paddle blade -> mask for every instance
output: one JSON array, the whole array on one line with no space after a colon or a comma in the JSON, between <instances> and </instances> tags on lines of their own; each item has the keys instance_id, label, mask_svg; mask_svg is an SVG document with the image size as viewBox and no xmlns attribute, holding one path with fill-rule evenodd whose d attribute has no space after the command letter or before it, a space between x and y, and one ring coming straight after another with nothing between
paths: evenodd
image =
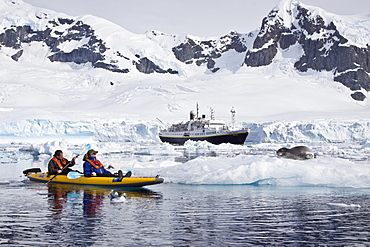
<instances>
[{"instance_id":1,"label":"paddle blade","mask_svg":"<svg viewBox=\"0 0 370 247\"><path fill-rule=\"evenodd\" d=\"M125 174L124 177L130 177L134 175L134 172L131 170L127 170L123 173Z\"/></svg>"},{"instance_id":2,"label":"paddle blade","mask_svg":"<svg viewBox=\"0 0 370 247\"><path fill-rule=\"evenodd\" d=\"M91 144L86 144L84 148L79 154L80 155L81 155L85 153L89 150L91 149Z\"/></svg>"},{"instance_id":3,"label":"paddle blade","mask_svg":"<svg viewBox=\"0 0 370 247\"><path fill-rule=\"evenodd\" d=\"M28 175L30 173L40 173L41 171L41 169L39 168L30 168L23 171L24 176L25 175Z\"/></svg>"},{"instance_id":4,"label":"paddle blade","mask_svg":"<svg viewBox=\"0 0 370 247\"><path fill-rule=\"evenodd\" d=\"M91 149L91 144L86 144L84 147L76 157L80 157L79 156L84 154L89 150Z\"/></svg>"},{"instance_id":5,"label":"paddle blade","mask_svg":"<svg viewBox=\"0 0 370 247\"><path fill-rule=\"evenodd\" d=\"M67 176L68 179L76 179L85 175L78 172L77 172L72 171L68 173Z\"/></svg>"}]
</instances>

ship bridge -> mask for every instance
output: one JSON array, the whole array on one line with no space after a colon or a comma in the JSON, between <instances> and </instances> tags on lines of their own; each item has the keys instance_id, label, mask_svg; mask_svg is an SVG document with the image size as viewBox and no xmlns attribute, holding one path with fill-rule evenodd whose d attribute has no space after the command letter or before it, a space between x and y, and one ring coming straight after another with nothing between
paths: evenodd
<instances>
[{"instance_id":1,"label":"ship bridge","mask_svg":"<svg viewBox=\"0 0 370 247\"><path fill-rule=\"evenodd\" d=\"M225 122L226 121L220 120L208 120L207 122L208 128L212 129L221 130L219 129L225 130L229 129L228 128Z\"/></svg>"}]
</instances>

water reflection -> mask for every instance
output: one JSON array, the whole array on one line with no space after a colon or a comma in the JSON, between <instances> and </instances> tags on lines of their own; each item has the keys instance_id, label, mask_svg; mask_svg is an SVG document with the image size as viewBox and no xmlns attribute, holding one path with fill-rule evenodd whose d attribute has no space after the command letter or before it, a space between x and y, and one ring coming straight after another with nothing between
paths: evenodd
<instances>
[{"instance_id":1,"label":"water reflection","mask_svg":"<svg viewBox=\"0 0 370 247\"><path fill-rule=\"evenodd\" d=\"M50 206L50 210L53 216L57 216L63 213L63 210L76 206L73 204L78 204L78 199L81 198L82 200L82 205L83 215L89 217L99 216L101 210L105 200L109 203L109 196L112 189L110 188L106 188L90 186L84 186L61 184L54 184L52 183L47 185L48 187L48 199ZM113 188L113 190L117 192L120 197L125 194L128 199L136 198L147 199L157 199L163 196L159 193L155 192L145 188Z\"/></svg>"},{"instance_id":2,"label":"water reflection","mask_svg":"<svg viewBox=\"0 0 370 247\"><path fill-rule=\"evenodd\" d=\"M98 191L92 191L84 190L83 197L83 212L85 217L89 217L93 218L97 216L99 216L100 211L103 204L104 195L105 194Z\"/></svg>"},{"instance_id":3,"label":"water reflection","mask_svg":"<svg viewBox=\"0 0 370 247\"><path fill-rule=\"evenodd\" d=\"M99 187L56 184L48 184L47 191L48 208L51 213L50 217L51 221L44 225L45 233L51 236L56 242L63 238L63 242L75 246L89 246L107 240L101 237L109 235L107 227L103 227L107 221L111 221L111 213L109 209L112 209L111 201L109 196L112 189ZM161 194L144 188L124 188L126 189L115 188L114 190L120 195L125 194L128 201L134 199L155 200L163 197ZM127 206L122 203L122 207ZM117 205L115 209L117 210Z\"/></svg>"},{"instance_id":4,"label":"water reflection","mask_svg":"<svg viewBox=\"0 0 370 247\"><path fill-rule=\"evenodd\" d=\"M70 191L69 191L64 188L56 186L55 186L51 184L48 187L48 201L50 205L50 210L52 213L52 218L54 219L58 219L62 213L63 211L64 205L66 204L66 200L67 196Z\"/></svg>"}]
</instances>

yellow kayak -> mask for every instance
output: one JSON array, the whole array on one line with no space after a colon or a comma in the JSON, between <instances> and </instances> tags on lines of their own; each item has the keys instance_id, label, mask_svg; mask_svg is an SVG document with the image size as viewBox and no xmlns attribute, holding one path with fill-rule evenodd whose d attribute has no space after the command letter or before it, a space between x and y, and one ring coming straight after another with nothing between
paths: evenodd
<instances>
[{"instance_id":1,"label":"yellow kayak","mask_svg":"<svg viewBox=\"0 0 370 247\"><path fill-rule=\"evenodd\" d=\"M86 177L82 176L74 179L70 179L65 175L57 175L53 179L54 175L48 176L48 173L29 173L25 175L32 181L41 182L48 183L46 182L53 183L69 184L84 185L105 186L114 187L139 187L156 184L163 183L164 179L157 177L124 177L120 183L115 177Z\"/></svg>"}]
</instances>

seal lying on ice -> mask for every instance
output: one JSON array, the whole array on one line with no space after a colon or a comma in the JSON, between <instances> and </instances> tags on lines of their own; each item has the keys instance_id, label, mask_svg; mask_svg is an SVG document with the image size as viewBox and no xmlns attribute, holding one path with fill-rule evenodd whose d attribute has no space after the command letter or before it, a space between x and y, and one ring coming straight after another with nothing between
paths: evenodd
<instances>
[{"instance_id":1,"label":"seal lying on ice","mask_svg":"<svg viewBox=\"0 0 370 247\"><path fill-rule=\"evenodd\" d=\"M297 147L289 148L280 148L280 149L276 151L276 153L278 156L291 159L302 160L314 158L314 154L312 150L309 148L305 146L295 146Z\"/></svg>"}]
</instances>

